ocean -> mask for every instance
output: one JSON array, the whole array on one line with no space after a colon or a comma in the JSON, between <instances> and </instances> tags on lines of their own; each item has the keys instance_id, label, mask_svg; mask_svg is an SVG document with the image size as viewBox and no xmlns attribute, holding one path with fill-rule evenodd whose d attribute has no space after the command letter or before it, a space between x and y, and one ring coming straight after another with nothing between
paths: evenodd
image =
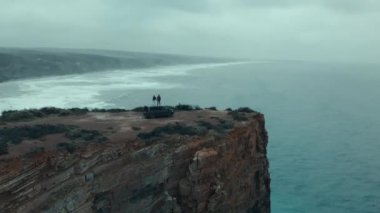
<instances>
[{"instance_id":1,"label":"ocean","mask_svg":"<svg viewBox=\"0 0 380 213\"><path fill-rule=\"evenodd\" d=\"M46 106L67 107L78 107L131 108L143 105L150 105L152 96L160 93L163 104L173 105L178 103L205 106L215 106L220 109L248 106L265 114L269 137L268 154L270 163L272 212L277 213L349 213L380 213L380 111L380 65L343 64L291 61L257 61L259 62L191 65L152 68L148 69L123 70L13 81L0 83L0 110L12 109L35 108Z\"/></svg>"}]
</instances>

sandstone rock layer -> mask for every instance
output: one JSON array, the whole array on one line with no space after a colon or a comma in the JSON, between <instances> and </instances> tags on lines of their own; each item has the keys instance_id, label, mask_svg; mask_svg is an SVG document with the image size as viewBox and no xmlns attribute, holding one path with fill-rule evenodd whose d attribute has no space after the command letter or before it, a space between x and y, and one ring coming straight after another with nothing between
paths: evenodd
<instances>
[{"instance_id":1,"label":"sandstone rock layer","mask_svg":"<svg viewBox=\"0 0 380 213\"><path fill-rule=\"evenodd\" d=\"M224 132L209 130L206 134L193 136L181 135L163 135L148 142L130 134L125 127L116 128L119 134L114 140L104 144L89 145L73 153L69 153L53 150L27 159L17 156L10 157L1 161L0 188L0 212L195 212L270 212L270 180L266 150L268 139L263 115L259 113L247 113L248 121L235 121L224 112L209 112L214 114L210 117L232 121L234 126ZM183 115L179 114L164 123L177 122L188 122ZM197 112L188 112L193 120L206 120ZM118 122L123 123L122 115L118 115ZM95 115L94 120L103 116ZM157 121L139 121L140 123Z\"/></svg>"}]
</instances>

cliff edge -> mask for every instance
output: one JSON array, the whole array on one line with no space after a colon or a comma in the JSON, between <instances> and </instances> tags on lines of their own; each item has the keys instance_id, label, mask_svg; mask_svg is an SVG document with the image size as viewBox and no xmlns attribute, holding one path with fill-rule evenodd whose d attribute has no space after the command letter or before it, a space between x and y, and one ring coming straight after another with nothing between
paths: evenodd
<instances>
[{"instance_id":1,"label":"cliff edge","mask_svg":"<svg viewBox=\"0 0 380 213\"><path fill-rule=\"evenodd\" d=\"M270 181L266 151L268 140L263 114L252 111L232 111L198 110L176 112L173 118L145 120L139 112L91 112L80 115L58 116L49 116L27 121L0 123L0 140L7 144L7 152L0 156L0 209L4 212L250 212L265 213L270 212Z\"/></svg>"}]
</instances>

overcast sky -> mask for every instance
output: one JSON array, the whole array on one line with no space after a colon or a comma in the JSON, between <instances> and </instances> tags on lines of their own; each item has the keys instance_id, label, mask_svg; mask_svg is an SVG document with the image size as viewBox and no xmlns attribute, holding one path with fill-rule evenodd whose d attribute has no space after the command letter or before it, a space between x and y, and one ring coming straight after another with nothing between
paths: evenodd
<instances>
[{"instance_id":1,"label":"overcast sky","mask_svg":"<svg viewBox=\"0 0 380 213\"><path fill-rule=\"evenodd\" d=\"M0 46L31 47L54 47L111 49L174 53L197 55L250 58L255 59L282 59L377 62L380 55L380 0L0 0Z\"/></svg>"}]
</instances>

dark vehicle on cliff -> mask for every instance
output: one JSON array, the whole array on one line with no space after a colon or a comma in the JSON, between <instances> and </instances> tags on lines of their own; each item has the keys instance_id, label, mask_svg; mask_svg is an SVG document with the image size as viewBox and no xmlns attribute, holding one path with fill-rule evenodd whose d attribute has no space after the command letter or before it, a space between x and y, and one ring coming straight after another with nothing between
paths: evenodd
<instances>
[{"instance_id":1,"label":"dark vehicle on cliff","mask_svg":"<svg viewBox=\"0 0 380 213\"><path fill-rule=\"evenodd\" d=\"M153 107L144 107L144 116L146 119L159 118L171 117L174 115L174 111L173 109L169 107L159 106L155 106Z\"/></svg>"}]
</instances>

